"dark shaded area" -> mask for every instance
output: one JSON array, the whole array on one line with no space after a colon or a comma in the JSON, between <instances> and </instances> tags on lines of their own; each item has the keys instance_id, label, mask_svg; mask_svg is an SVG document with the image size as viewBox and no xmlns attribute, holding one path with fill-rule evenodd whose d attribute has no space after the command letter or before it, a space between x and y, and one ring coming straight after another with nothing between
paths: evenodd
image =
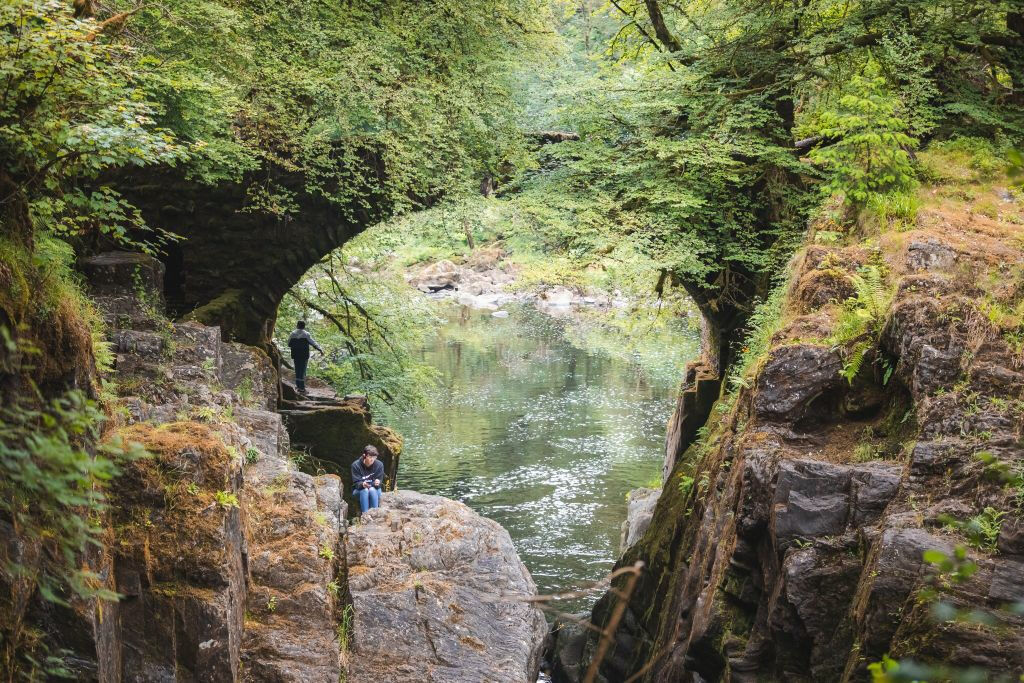
<instances>
[{"instance_id":1,"label":"dark shaded area","mask_svg":"<svg viewBox=\"0 0 1024 683\"><path fill-rule=\"evenodd\" d=\"M355 198L346 204L309 190L310 181L304 173L271 168L247 175L238 182L209 186L185 177L179 168L146 169L115 180L115 186L136 206L149 226L168 231L184 238L170 245L161 256L167 268L165 286L169 314L176 318L187 317L209 325L220 325L225 340L267 347L280 300L313 264L366 228L390 216L393 208L381 193L382 182L360 190L347 190ZM251 189L269 187L290 197L295 209L282 216L252 206Z\"/></svg>"}]
</instances>

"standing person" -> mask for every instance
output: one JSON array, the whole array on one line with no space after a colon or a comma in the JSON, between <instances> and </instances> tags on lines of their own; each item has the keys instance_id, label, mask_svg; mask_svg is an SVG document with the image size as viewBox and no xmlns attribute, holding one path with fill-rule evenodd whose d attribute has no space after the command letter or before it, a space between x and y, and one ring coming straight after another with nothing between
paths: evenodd
<instances>
[{"instance_id":1,"label":"standing person","mask_svg":"<svg viewBox=\"0 0 1024 683\"><path fill-rule=\"evenodd\" d=\"M361 454L352 464L351 469L353 484L353 496L357 497L359 501L361 514L372 508L379 508L381 491L381 485L384 474L383 463L377 459L379 454L375 447L371 445L366 445Z\"/></svg>"},{"instance_id":2,"label":"standing person","mask_svg":"<svg viewBox=\"0 0 1024 683\"><path fill-rule=\"evenodd\" d=\"M289 335L288 344L294 366L297 390L302 394L306 394L305 383L306 370L310 354L310 346L314 347L323 355L323 350L305 328L305 321L300 320L296 324L296 329Z\"/></svg>"}]
</instances>

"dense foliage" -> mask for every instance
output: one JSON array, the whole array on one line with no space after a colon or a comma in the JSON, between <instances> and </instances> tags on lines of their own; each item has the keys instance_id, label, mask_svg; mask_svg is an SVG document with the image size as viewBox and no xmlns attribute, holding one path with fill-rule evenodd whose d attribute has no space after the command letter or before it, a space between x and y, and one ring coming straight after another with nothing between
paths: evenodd
<instances>
[{"instance_id":1,"label":"dense foliage","mask_svg":"<svg viewBox=\"0 0 1024 683\"><path fill-rule=\"evenodd\" d=\"M565 93L560 124L580 130L582 141L562 143L548 153L550 164L521 181L523 188L551 198L551 207L574 215L583 240L593 228L607 240L614 235L640 246L695 297L710 321L727 333L742 323L754 297L765 293L769 273L784 261L822 191L843 193L856 206L868 205L873 196L904 190L913 184L912 150L919 139L981 133L1005 144L1024 135L1024 118L1020 107L1024 22L1013 2L772 2L726 0L719 2L614 2L600 11L595 4L579 8L574 21L589 28L595 19L616 25L600 67Z\"/></svg>"},{"instance_id":2,"label":"dense foliage","mask_svg":"<svg viewBox=\"0 0 1024 683\"><path fill-rule=\"evenodd\" d=\"M124 233L125 229L140 222L113 188L103 185L88 187L84 184L110 168L161 162L174 163L183 153L169 133L154 126L154 106L147 101L125 47L98 40L96 23L75 18L64 2L19 0L0 6L0 81L4 82L0 105L0 189L4 206L3 219L5 231L28 238L33 227L27 224L26 208L33 224L43 230L63 234L78 234L90 231Z\"/></svg>"},{"instance_id":3,"label":"dense foliage","mask_svg":"<svg viewBox=\"0 0 1024 683\"><path fill-rule=\"evenodd\" d=\"M541 63L509 73L519 85L523 131L558 129L577 132L580 139L535 146L533 155L498 167L498 200L458 196L428 213L407 218L378 232L378 241L394 259L405 262L466 256L471 242L497 243L521 269L520 286L558 284L664 295L675 284L691 294L708 320L707 350L730 363L739 332L802 236L808 219L826 196L845 197L848 213L837 216L837 229L850 229L858 211L904 219L914 212L917 177L931 172L917 164L915 150L925 142L971 135L988 137L1000 155L1024 134L1020 89L1021 21L1012 3L828 2L601 2L556 3L552 25L558 35Z\"/></svg>"},{"instance_id":4,"label":"dense foliage","mask_svg":"<svg viewBox=\"0 0 1024 683\"><path fill-rule=\"evenodd\" d=\"M323 0L232 2L224 0L174 0L150 6L123 0L103 5L105 16L130 11L121 40L135 48L137 66L144 74L147 95L160 109L159 121L192 147L190 171L209 182L239 178L245 172L272 164L304 173L307 191L320 192L345 205L381 201L410 205L461 183L475 183L502 160L515 155L516 135L508 103L510 61L543 37L544 4L533 0L501 0L497 2L327 2ZM296 209L289 192L266 182L253 182L249 189L251 208L284 215Z\"/></svg>"}]
</instances>

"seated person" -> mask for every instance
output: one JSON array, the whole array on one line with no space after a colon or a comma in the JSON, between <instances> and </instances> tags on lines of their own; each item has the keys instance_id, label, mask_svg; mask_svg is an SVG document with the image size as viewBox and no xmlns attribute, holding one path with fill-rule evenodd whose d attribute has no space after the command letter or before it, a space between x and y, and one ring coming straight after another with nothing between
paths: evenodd
<instances>
[{"instance_id":1,"label":"seated person","mask_svg":"<svg viewBox=\"0 0 1024 683\"><path fill-rule=\"evenodd\" d=\"M351 469L353 484L353 494L359 501L361 514L372 508L380 507L381 485L384 474L383 463L378 460L379 453L375 447L367 444L364 448L360 457L352 463Z\"/></svg>"}]
</instances>

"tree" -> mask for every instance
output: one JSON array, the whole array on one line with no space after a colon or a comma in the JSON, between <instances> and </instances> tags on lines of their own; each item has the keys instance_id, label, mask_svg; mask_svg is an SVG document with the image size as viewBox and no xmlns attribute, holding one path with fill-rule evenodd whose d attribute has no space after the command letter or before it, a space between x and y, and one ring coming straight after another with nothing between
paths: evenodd
<instances>
[{"instance_id":1,"label":"tree","mask_svg":"<svg viewBox=\"0 0 1024 683\"><path fill-rule=\"evenodd\" d=\"M824 164L830 174L825 191L842 193L850 202L859 207L865 206L872 195L906 190L913 186L915 179L909 151L917 142L906 133L907 123L896 115L898 102L886 93L884 78L858 75L852 78L836 110L823 113L818 125L822 135L835 140L833 144L812 150L811 157L814 161Z\"/></svg>"},{"instance_id":2,"label":"tree","mask_svg":"<svg viewBox=\"0 0 1024 683\"><path fill-rule=\"evenodd\" d=\"M932 2L866 0L848 4L840 13L832 3L731 0L718 3L615 0L610 9L622 22L609 47L625 67L618 79L581 96L587 105L575 107L572 127L580 129L584 141L560 145L559 155L566 168L553 190L591 203L613 225L663 259L666 276L686 289L702 309L707 325L707 367L716 371L730 362L730 344L741 330L754 300L765 296L771 275L786 262L818 197L811 187L823 180L827 189L850 189L853 195L906 185L912 176L908 129L931 134L977 131L1012 137L1024 134L1010 74L1022 45L1013 2ZM976 77L987 69L991 78Z\"/></svg>"},{"instance_id":3,"label":"tree","mask_svg":"<svg viewBox=\"0 0 1024 683\"><path fill-rule=\"evenodd\" d=\"M63 234L81 234L96 231L124 238L129 227L141 227L130 206L109 185L86 189L80 181L94 179L107 169L128 165L174 163L186 155L169 131L157 127L153 118L156 110L142 92L125 50L104 40L96 21L76 18L66 3L40 0L13 0L0 7L0 156L0 218L7 233L30 247L35 225Z\"/></svg>"}]
</instances>

